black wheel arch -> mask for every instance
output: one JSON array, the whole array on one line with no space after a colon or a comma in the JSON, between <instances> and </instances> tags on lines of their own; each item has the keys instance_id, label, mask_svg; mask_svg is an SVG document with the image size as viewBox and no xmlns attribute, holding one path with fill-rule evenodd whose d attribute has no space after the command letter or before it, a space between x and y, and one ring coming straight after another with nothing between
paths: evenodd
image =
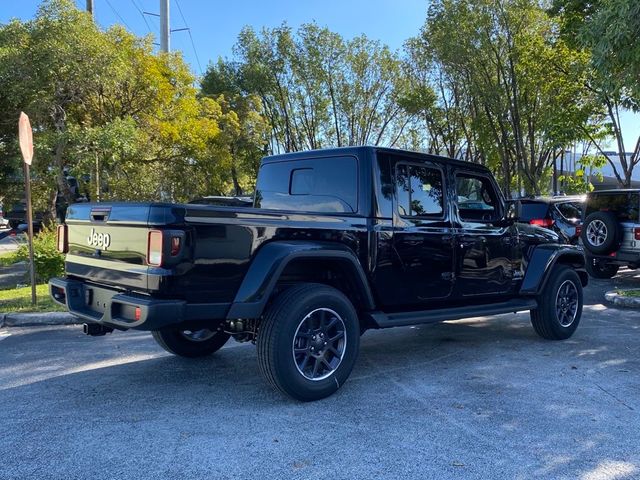
<instances>
[{"instance_id":1,"label":"black wheel arch","mask_svg":"<svg viewBox=\"0 0 640 480\"><path fill-rule=\"evenodd\" d=\"M588 274L586 270L584 253L582 249L578 247L567 245L538 245L533 250L526 264L526 270L520 290L520 295L537 295L544 289L553 268L557 264L564 264L574 269L580 278L583 288L588 284Z\"/></svg>"},{"instance_id":2,"label":"black wheel arch","mask_svg":"<svg viewBox=\"0 0 640 480\"><path fill-rule=\"evenodd\" d=\"M244 318L260 318L269 300L277 289L280 283L287 280L309 282L319 280L309 275L300 274L306 269L316 266L323 272L339 272L345 289L326 281L327 284L342 290L359 310L375 310L375 301L367 278L363 268L353 251L345 245L329 242L287 241L275 241L265 245L256 253L227 314L227 319Z\"/></svg>"}]
</instances>

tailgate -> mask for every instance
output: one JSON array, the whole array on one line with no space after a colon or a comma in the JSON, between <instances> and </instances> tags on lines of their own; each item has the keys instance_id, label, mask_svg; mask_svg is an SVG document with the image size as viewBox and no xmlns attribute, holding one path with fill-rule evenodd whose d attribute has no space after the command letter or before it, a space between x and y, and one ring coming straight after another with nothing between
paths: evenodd
<instances>
[{"instance_id":1,"label":"tailgate","mask_svg":"<svg viewBox=\"0 0 640 480\"><path fill-rule=\"evenodd\" d=\"M146 292L160 289L162 278L170 275L170 271L162 268L149 266L146 261L149 232L179 221L174 206L163 204L104 204L77 204L69 207L66 220L67 230L68 251L65 261L66 275L120 288Z\"/></svg>"}]
</instances>

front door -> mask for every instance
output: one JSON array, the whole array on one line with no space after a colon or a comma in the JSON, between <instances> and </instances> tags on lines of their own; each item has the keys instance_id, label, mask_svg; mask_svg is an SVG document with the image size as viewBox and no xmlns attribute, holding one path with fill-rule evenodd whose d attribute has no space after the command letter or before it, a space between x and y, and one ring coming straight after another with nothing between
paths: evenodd
<instances>
[{"instance_id":1,"label":"front door","mask_svg":"<svg viewBox=\"0 0 640 480\"><path fill-rule=\"evenodd\" d=\"M397 280L394 303L424 307L433 300L446 299L452 292L454 278L453 273L453 234L446 199L445 171L439 164L428 162L413 162L400 159L395 162L395 189L396 197L393 225L393 246L397 259L395 271Z\"/></svg>"},{"instance_id":2,"label":"front door","mask_svg":"<svg viewBox=\"0 0 640 480\"><path fill-rule=\"evenodd\" d=\"M513 283L515 250L517 246L517 230L513 225L506 226L500 222L504 215L503 206L498 190L490 176L479 173L459 170L454 172L457 203L455 224L456 228L456 241L457 255L455 296L459 298L479 296L491 294L505 294L511 290Z\"/></svg>"}]
</instances>

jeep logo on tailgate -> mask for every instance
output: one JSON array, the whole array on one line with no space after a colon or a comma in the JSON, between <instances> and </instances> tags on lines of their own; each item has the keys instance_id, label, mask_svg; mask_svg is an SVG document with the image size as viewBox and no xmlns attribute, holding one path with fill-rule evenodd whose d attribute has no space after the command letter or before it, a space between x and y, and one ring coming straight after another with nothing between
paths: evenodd
<instances>
[{"instance_id":1,"label":"jeep logo on tailgate","mask_svg":"<svg viewBox=\"0 0 640 480\"><path fill-rule=\"evenodd\" d=\"M110 235L105 233L97 233L93 227L87 239L89 246L96 247L105 250L109 247L110 243Z\"/></svg>"}]
</instances>

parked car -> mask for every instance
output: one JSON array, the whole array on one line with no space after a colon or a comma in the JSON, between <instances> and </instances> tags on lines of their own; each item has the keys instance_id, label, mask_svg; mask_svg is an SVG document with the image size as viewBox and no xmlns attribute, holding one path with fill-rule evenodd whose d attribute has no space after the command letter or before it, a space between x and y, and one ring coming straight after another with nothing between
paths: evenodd
<instances>
[{"instance_id":1,"label":"parked car","mask_svg":"<svg viewBox=\"0 0 640 480\"><path fill-rule=\"evenodd\" d=\"M0 228L7 228L9 227L9 223L8 221L4 216L3 204L1 202L0 205Z\"/></svg>"},{"instance_id":2,"label":"parked car","mask_svg":"<svg viewBox=\"0 0 640 480\"><path fill-rule=\"evenodd\" d=\"M606 190L590 192L587 196L584 212L585 217L581 233L581 242L585 249L587 270L592 277L606 279L617 275L620 265L635 269L640 266L640 189L626 189L624 190Z\"/></svg>"},{"instance_id":3,"label":"parked car","mask_svg":"<svg viewBox=\"0 0 640 480\"><path fill-rule=\"evenodd\" d=\"M26 200L23 200L13 205L12 209L5 214L8 221L10 228L15 229L19 226L27 223L27 213ZM42 221L45 216L45 212L41 211L33 211L33 225L34 231L40 230L42 226Z\"/></svg>"},{"instance_id":4,"label":"parked car","mask_svg":"<svg viewBox=\"0 0 640 480\"><path fill-rule=\"evenodd\" d=\"M588 279L581 250L571 245L560 245L557 233L515 222L515 208L505 202L491 171L480 165L426 154L375 147L349 147L278 155L263 159L259 170L254 207L220 207L208 205L152 203L73 204L68 210L66 224L58 229L58 246L66 255L66 276L50 280L51 297L78 317L86 320L85 333L99 336L117 329L151 330L160 347L176 355L195 358L218 351L230 338L256 343L259 369L271 385L300 401L316 400L330 395L345 383L356 361L361 333L369 328L386 328L529 310L534 329L543 339L568 339L578 327L582 309L582 289Z\"/></svg>"},{"instance_id":5,"label":"parked car","mask_svg":"<svg viewBox=\"0 0 640 480\"><path fill-rule=\"evenodd\" d=\"M26 199L22 198L19 202L15 203L10 211L6 215L10 228L14 229L27 223L27 214ZM74 202L86 202L89 200L87 192L82 193L80 190L80 184L76 178L70 175L65 171L65 177L71 193ZM65 214L68 204L63 194L58 190L55 201L55 208L56 220L60 223L64 222ZM34 231L39 231L42 227L42 222L49 214L49 212L38 210L32 210L33 220L33 225Z\"/></svg>"},{"instance_id":6,"label":"parked car","mask_svg":"<svg viewBox=\"0 0 640 480\"><path fill-rule=\"evenodd\" d=\"M540 197L529 199L521 199L521 211L520 220L524 222L553 230L560 236L564 243L577 244L579 240L579 226L581 222L583 206L585 200L585 196L555 196L553 197Z\"/></svg>"}]
</instances>

